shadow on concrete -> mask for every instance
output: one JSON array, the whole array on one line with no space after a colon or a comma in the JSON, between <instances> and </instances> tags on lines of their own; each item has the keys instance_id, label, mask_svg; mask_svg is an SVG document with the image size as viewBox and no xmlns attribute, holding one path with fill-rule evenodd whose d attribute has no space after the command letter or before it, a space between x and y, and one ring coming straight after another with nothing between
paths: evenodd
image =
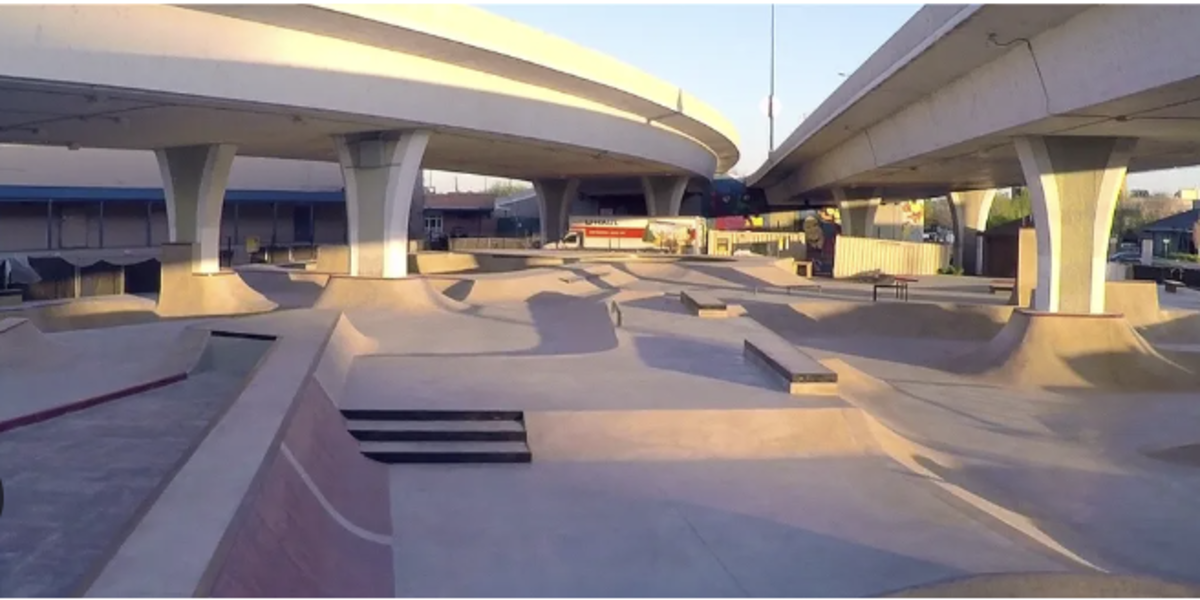
<instances>
[{"instance_id":1,"label":"shadow on concrete","mask_svg":"<svg viewBox=\"0 0 1200 600\"><path fill-rule=\"evenodd\" d=\"M247 285L252 289L278 305L277 310L301 308L312 308L325 288L313 281L293 281L288 272L275 272L251 270L239 270L238 274Z\"/></svg>"},{"instance_id":2,"label":"shadow on concrete","mask_svg":"<svg viewBox=\"0 0 1200 600\"><path fill-rule=\"evenodd\" d=\"M468 353L384 353L371 356L439 357L508 357L593 354L614 350L618 345L614 325L606 304L596 297L579 297L553 292L540 292L521 305L528 307L532 323L519 320L480 313L490 307L473 306L457 314L467 317L523 326L533 326L540 340L535 347L523 350L496 352Z\"/></svg>"},{"instance_id":3,"label":"shadow on concrete","mask_svg":"<svg viewBox=\"0 0 1200 600\"><path fill-rule=\"evenodd\" d=\"M811 336L861 336L979 341L990 340L1003 328L1011 311L1004 308L965 304L945 305L922 303L862 303L835 301L798 303L796 307L785 304L755 301L743 298L741 302L749 315L761 324L787 337L798 340Z\"/></svg>"},{"instance_id":4,"label":"shadow on concrete","mask_svg":"<svg viewBox=\"0 0 1200 600\"><path fill-rule=\"evenodd\" d=\"M620 304L625 307L648 310L669 314L685 316L692 316L680 301L678 295L662 295L623 302Z\"/></svg>"},{"instance_id":5,"label":"shadow on concrete","mask_svg":"<svg viewBox=\"0 0 1200 600\"><path fill-rule=\"evenodd\" d=\"M1145 575L1171 581L1200 584L1200 563L1194 558L1200 555L1200 520L1195 519L1194 497L1200 489L1193 481L1187 490L1178 487L1182 482L1168 475L1159 475L1156 482L1147 474L1101 472L1058 466L1038 466L998 454L991 454L985 458L951 468L922 456L914 457L922 466L945 480L961 486L1001 506L1029 518L1039 529L1083 559L1108 570Z\"/></svg>"},{"instance_id":6,"label":"shadow on concrete","mask_svg":"<svg viewBox=\"0 0 1200 600\"><path fill-rule=\"evenodd\" d=\"M848 506L838 506L838 495L850 491L839 480L808 486L832 473L852 473L859 478L881 476L862 458L835 459L569 463L541 462L519 472L480 469L450 473L414 470L404 474L417 491L399 503L397 529L416 527L425 535L398 542L396 560L397 596L734 597L870 597L886 591L967 575L955 565L954 549L935 545L907 550L885 526L903 519L872 512L886 509L885 499L859 500ZM858 516L878 518L879 526L846 525L846 534L822 532L827 523L840 519L856 521ZM964 543L966 548L999 547L971 541ZM500 565L493 557L502 548L506 558ZM954 537L953 531L941 536L930 531L931 539ZM821 491L800 492L802 487L818 487Z\"/></svg>"},{"instance_id":7,"label":"shadow on concrete","mask_svg":"<svg viewBox=\"0 0 1200 600\"><path fill-rule=\"evenodd\" d=\"M775 391L779 388L771 384L768 376L752 366L745 363L739 351L733 351L728 347L697 339L649 334L639 334L634 339L634 346L642 363L648 367Z\"/></svg>"}]
</instances>

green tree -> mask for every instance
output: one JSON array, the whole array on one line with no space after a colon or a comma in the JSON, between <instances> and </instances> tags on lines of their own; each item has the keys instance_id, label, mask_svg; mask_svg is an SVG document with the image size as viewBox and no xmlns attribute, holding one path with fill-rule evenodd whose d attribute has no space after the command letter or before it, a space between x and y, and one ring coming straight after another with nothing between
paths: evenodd
<instances>
[{"instance_id":1,"label":"green tree","mask_svg":"<svg viewBox=\"0 0 1200 600\"><path fill-rule=\"evenodd\" d=\"M1004 223L1024 218L1032 214L1030 196L1027 188L1014 188L1010 198L999 195L995 196L987 222L987 228L991 228Z\"/></svg>"},{"instance_id":2,"label":"green tree","mask_svg":"<svg viewBox=\"0 0 1200 600\"><path fill-rule=\"evenodd\" d=\"M485 193L493 195L502 198L509 196L531 189L531 185L523 181L505 180L501 180L492 183L486 187Z\"/></svg>"}]
</instances>

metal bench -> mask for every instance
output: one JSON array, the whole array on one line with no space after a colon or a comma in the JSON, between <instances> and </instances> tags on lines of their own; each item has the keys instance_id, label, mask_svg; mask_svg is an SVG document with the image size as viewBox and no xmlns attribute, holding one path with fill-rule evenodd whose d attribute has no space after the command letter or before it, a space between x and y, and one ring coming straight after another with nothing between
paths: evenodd
<instances>
[{"instance_id":1,"label":"metal bench","mask_svg":"<svg viewBox=\"0 0 1200 600\"><path fill-rule=\"evenodd\" d=\"M881 289L895 289L895 299L902 299L908 302L908 289L910 283L914 283L918 280L912 278L896 276L877 280L873 285L873 290L872 299L874 303L878 298L878 291Z\"/></svg>"}]
</instances>

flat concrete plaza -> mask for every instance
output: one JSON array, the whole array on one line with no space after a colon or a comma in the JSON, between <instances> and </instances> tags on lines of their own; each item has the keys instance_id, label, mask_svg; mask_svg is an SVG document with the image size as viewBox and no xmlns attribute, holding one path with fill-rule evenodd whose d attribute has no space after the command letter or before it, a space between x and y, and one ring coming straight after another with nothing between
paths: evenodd
<instances>
[{"instance_id":1,"label":"flat concrete plaza","mask_svg":"<svg viewBox=\"0 0 1200 600\"><path fill-rule=\"evenodd\" d=\"M867 283L801 279L763 259L700 263L609 260L507 273L445 275L349 289L331 280L259 268L246 279L285 308L266 315L176 321L44 335L61 356L99 356L102 338L141 354L149 376L187 364L183 380L0 432L0 470L8 498L0 532L0 594L266 594L263 543L326 549L286 550L285 565L321 564L312 584L331 592L371 578L370 596L871 596L1002 572L1027 585L1059 585L1054 573L1131 585L1147 580L1156 594L1179 591L1156 582L1200 585L1200 530L1192 502L1200 492L1196 397L1185 391L1023 385L954 366L991 345L1013 312L982 280L962 277L920 277L906 302L889 296L872 303ZM376 462L359 455L372 444L428 448L437 429L519 433L532 459L510 464ZM746 357L744 343L771 335L837 374L836 393L788 393L770 369ZM1189 341L1162 328L1192 324L1195 292L1162 295L1162 317L1137 329L1184 365ZM13 378L19 389L45 389L47 398L69 398L139 379L129 368L96 379ZM730 305L725 318L698 318L679 299L682 291L708 295ZM3 408L16 416L65 404L6 399ZM454 415L518 415L516 423L473 426ZM184 562L161 549L179 536L196 541ZM423 419L421 441L389 442L413 424ZM300 475L288 488L271 483L280 464ZM346 433L381 418L371 439ZM189 497L187 490L206 489L203 510ZM458 443L458 447L487 448L486 440Z\"/></svg>"}]
</instances>

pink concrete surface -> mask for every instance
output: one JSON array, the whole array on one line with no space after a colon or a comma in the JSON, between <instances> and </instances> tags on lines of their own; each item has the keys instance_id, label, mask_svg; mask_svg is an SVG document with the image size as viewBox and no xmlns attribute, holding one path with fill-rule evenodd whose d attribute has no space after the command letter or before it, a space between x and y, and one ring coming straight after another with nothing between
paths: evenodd
<instances>
[{"instance_id":1,"label":"pink concrete surface","mask_svg":"<svg viewBox=\"0 0 1200 600\"><path fill-rule=\"evenodd\" d=\"M320 502L281 449L286 446L330 504L346 521L371 532L390 535L391 525L386 468L363 457L344 427L343 421L320 386L310 379L302 390L285 430L282 446L269 458L255 490L250 494L229 534L229 543L214 573L207 595L223 597L390 597L394 590L391 546L362 538L342 525Z\"/></svg>"}]
</instances>

